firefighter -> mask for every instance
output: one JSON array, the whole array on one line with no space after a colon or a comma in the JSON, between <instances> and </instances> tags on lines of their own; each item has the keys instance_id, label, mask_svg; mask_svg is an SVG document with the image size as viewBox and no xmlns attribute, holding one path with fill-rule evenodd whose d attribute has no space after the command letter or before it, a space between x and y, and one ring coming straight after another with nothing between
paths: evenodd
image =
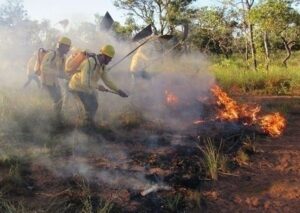
<instances>
[{"instance_id":1,"label":"firefighter","mask_svg":"<svg viewBox=\"0 0 300 213\"><path fill-rule=\"evenodd\" d=\"M148 80L151 78L149 72L145 70L147 66L151 57L151 53L152 53L151 49L147 46L145 45L144 47L140 47L137 51L132 57L130 68L131 75L134 80L138 78L142 78L143 79Z\"/></svg>"},{"instance_id":2,"label":"firefighter","mask_svg":"<svg viewBox=\"0 0 300 213\"><path fill-rule=\"evenodd\" d=\"M96 94L96 90L104 91L108 90L101 85L98 85L98 81L101 79L107 87L111 90L115 92L122 97L129 97L126 93L119 89L115 85L108 77L105 67L111 60L114 57L115 53L114 47L110 45L106 45L101 48L99 54L91 56L86 59L80 64L79 69L71 78L69 84L69 89L72 93L76 95L82 103L84 107L85 113L85 119L83 125L87 127L95 127L95 121L94 123L95 116L98 106Z\"/></svg>"},{"instance_id":3,"label":"firefighter","mask_svg":"<svg viewBox=\"0 0 300 213\"><path fill-rule=\"evenodd\" d=\"M162 63L164 58L164 54L173 49L178 42L176 37L166 35L166 39L162 36L156 36L146 44L140 47L132 57L131 61L130 68L131 75L134 81L138 79L149 80L159 73L158 72L155 66L160 66Z\"/></svg>"},{"instance_id":4,"label":"firefighter","mask_svg":"<svg viewBox=\"0 0 300 213\"><path fill-rule=\"evenodd\" d=\"M56 49L48 51L42 60L41 65L41 80L43 87L49 94L53 102L54 110L56 116L56 120L59 122L61 121L62 99L62 97L58 79L59 78L64 76L64 70L65 56L69 51L71 44L71 40L66 37L62 37L58 40Z\"/></svg>"},{"instance_id":5,"label":"firefighter","mask_svg":"<svg viewBox=\"0 0 300 213\"><path fill-rule=\"evenodd\" d=\"M27 64L27 70L26 68L27 74L27 80L24 85L23 88L26 88L31 82L33 79L37 84L40 89L41 87L41 83L37 74L36 73L35 69L33 68L35 68L35 64L37 60L37 53L35 53L29 60Z\"/></svg>"}]
</instances>

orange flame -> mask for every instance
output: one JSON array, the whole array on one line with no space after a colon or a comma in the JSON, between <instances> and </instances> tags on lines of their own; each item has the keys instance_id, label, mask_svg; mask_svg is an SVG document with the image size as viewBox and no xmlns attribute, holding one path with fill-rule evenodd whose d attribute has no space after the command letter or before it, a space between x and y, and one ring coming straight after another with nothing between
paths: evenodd
<instances>
[{"instance_id":1,"label":"orange flame","mask_svg":"<svg viewBox=\"0 0 300 213\"><path fill-rule=\"evenodd\" d=\"M173 93L167 90L165 90L165 97L166 103L170 105L174 105L178 104L179 100L177 96Z\"/></svg>"},{"instance_id":2,"label":"orange flame","mask_svg":"<svg viewBox=\"0 0 300 213\"><path fill-rule=\"evenodd\" d=\"M239 104L228 96L219 86L215 85L216 86L213 86L211 90L217 99L217 105L221 108L219 109L218 110L218 114L217 118L222 120L233 121L240 120L246 125L250 125L257 121L257 115L260 111L260 107L258 106L251 106L244 104Z\"/></svg>"},{"instance_id":3,"label":"orange flame","mask_svg":"<svg viewBox=\"0 0 300 213\"><path fill-rule=\"evenodd\" d=\"M285 118L278 113L275 113L267 115L261 117L260 120L259 124L262 130L266 133L273 137L279 137L282 133L286 125L286 121Z\"/></svg>"},{"instance_id":4,"label":"orange flame","mask_svg":"<svg viewBox=\"0 0 300 213\"><path fill-rule=\"evenodd\" d=\"M234 100L227 95L219 86L216 85L211 88L212 92L217 99L218 110L218 114L215 119L218 119L228 121L242 121L244 125L258 125L261 129L264 132L272 137L279 137L283 132L286 126L286 120L283 116L278 113L269 114L264 116L259 116L258 114L262 108L259 106L252 106L245 104L239 104ZM194 124L201 124L206 121L199 120L194 122Z\"/></svg>"}]
</instances>

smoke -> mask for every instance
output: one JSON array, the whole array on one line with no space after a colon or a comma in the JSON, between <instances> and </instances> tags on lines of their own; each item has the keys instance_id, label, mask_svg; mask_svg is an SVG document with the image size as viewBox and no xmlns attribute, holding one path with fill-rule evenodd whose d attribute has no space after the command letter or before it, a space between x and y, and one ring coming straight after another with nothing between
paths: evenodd
<instances>
[{"instance_id":1,"label":"smoke","mask_svg":"<svg viewBox=\"0 0 300 213\"><path fill-rule=\"evenodd\" d=\"M21 89L26 79L26 64L32 53L40 47L53 50L58 36L65 35L71 38L73 46L93 52L98 52L101 46L112 43L116 50L116 55L108 67L112 65L139 44L117 39L111 32L99 32L93 23L81 23L78 28L72 27L65 34L49 27L46 22L27 21L13 28L7 27L0 27L0 55L1 59L0 68L1 83L0 90L0 134L1 148L0 157L9 154L25 157L29 155L36 162L44 166L59 177L69 177L78 174L92 181L98 181L114 187L123 187L140 190L152 183L144 177L147 171L144 167L132 169L130 152L130 148L136 149L135 145L128 146L124 138L124 130L114 126L114 121L128 109L139 112L147 121L162 123L164 128L182 131L201 115L201 104L197 99L208 95L209 88L214 82L214 78L208 70L208 60L201 53L192 53L181 55L163 55L150 42L145 46L152 58L145 69L151 75L151 79L137 78L133 80L129 68L132 55L109 71L110 77L118 87L129 94L129 98L125 99L113 94L98 93L99 108L96 119L100 124L105 124L114 129L110 134L116 138L105 137L102 132L96 135L90 135L74 128L74 123L83 115L83 108L76 98L70 96L64 107L65 119L73 124L73 130L63 131L58 132L53 125L54 115L50 98L33 83L27 89ZM178 98L178 102L174 105L166 103L166 91L170 92ZM60 80L61 85L67 84L64 80ZM156 137L149 133L149 139Z\"/></svg>"},{"instance_id":2,"label":"smoke","mask_svg":"<svg viewBox=\"0 0 300 213\"><path fill-rule=\"evenodd\" d=\"M110 97L119 103L118 105L113 104L108 106L110 111L118 111L129 108L123 105L125 104L130 107L133 107L149 120L158 120L166 126L175 130L182 130L190 125L195 118L201 117L202 109L200 99L209 95L210 88L215 82L213 75L208 70L209 63L206 57L199 53L193 53L178 55L165 55L156 50L146 50L145 53L150 59L146 64L145 70L147 77L136 76L134 80L128 70L129 67L123 65L123 71L121 67L111 71L111 76L118 81L121 88L128 92L130 97L124 101L122 99L118 101L118 97ZM172 95L176 100L168 102L168 94ZM107 98L101 97L105 103L104 108L107 104ZM146 44L146 49L149 46L153 49L150 44Z\"/></svg>"}]
</instances>

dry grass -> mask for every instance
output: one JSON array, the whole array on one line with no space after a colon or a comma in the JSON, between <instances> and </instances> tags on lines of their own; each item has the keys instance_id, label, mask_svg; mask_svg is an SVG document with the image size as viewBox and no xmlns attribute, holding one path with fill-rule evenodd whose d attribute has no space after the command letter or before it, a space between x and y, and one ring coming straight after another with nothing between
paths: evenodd
<instances>
[{"instance_id":1,"label":"dry grass","mask_svg":"<svg viewBox=\"0 0 300 213\"><path fill-rule=\"evenodd\" d=\"M206 170L207 176L213 180L217 180L219 171L226 171L227 169L227 163L228 159L221 151L221 144L217 149L211 139L207 139L204 146L205 147L199 146L198 147L201 151L203 154L203 160L201 159L203 166Z\"/></svg>"},{"instance_id":2,"label":"dry grass","mask_svg":"<svg viewBox=\"0 0 300 213\"><path fill-rule=\"evenodd\" d=\"M65 213L69 212L80 213L102 213L119 212L111 201L106 201L99 198L96 194L92 192L89 183L85 178L80 176L74 177L75 185L65 190L57 196L53 196L53 199L51 200L51 204L47 210L47 212L60 212Z\"/></svg>"},{"instance_id":3,"label":"dry grass","mask_svg":"<svg viewBox=\"0 0 300 213\"><path fill-rule=\"evenodd\" d=\"M0 195L0 212L11 213L28 213L29 211L29 210L25 208L22 202L13 202L9 199L2 197L1 193Z\"/></svg>"},{"instance_id":4,"label":"dry grass","mask_svg":"<svg viewBox=\"0 0 300 213\"><path fill-rule=\"evenodd\" d=\"M184 200L181 194L177 194L173 196L170 196L166 198L164 203L168 211L173 212L180 212L179 209L181 209L184 205Z\"/></svg>"}]
</instances>

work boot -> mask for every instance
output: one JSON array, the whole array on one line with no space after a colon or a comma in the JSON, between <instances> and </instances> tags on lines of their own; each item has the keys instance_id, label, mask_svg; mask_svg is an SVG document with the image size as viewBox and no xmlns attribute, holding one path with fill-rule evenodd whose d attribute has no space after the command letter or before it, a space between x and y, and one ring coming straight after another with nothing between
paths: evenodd
<instances>
[{"instance_id":1,"label":"work boot","mask_svg":"<svg viewBox=\"0 0 300 213\"><path fill-rule=\"evenodd\" d=\"M89 132L94 131L98 128L97 127L94 121L92 120L86 120L83 122L83 126L82 124L81 129L85 132Z\"/></svg>"},{"instance_id":2,"label":"work boot","mask_svg":"<svg viewBox=\"0 0 300 213\"><path fill-rule=\"evenodd\" d=\"M60 113L56 113L52 122L53 128L55 132L60 132L65 131L68 127L68 123L65 119L63 115Z\"/></svg>"}]
</instances>

